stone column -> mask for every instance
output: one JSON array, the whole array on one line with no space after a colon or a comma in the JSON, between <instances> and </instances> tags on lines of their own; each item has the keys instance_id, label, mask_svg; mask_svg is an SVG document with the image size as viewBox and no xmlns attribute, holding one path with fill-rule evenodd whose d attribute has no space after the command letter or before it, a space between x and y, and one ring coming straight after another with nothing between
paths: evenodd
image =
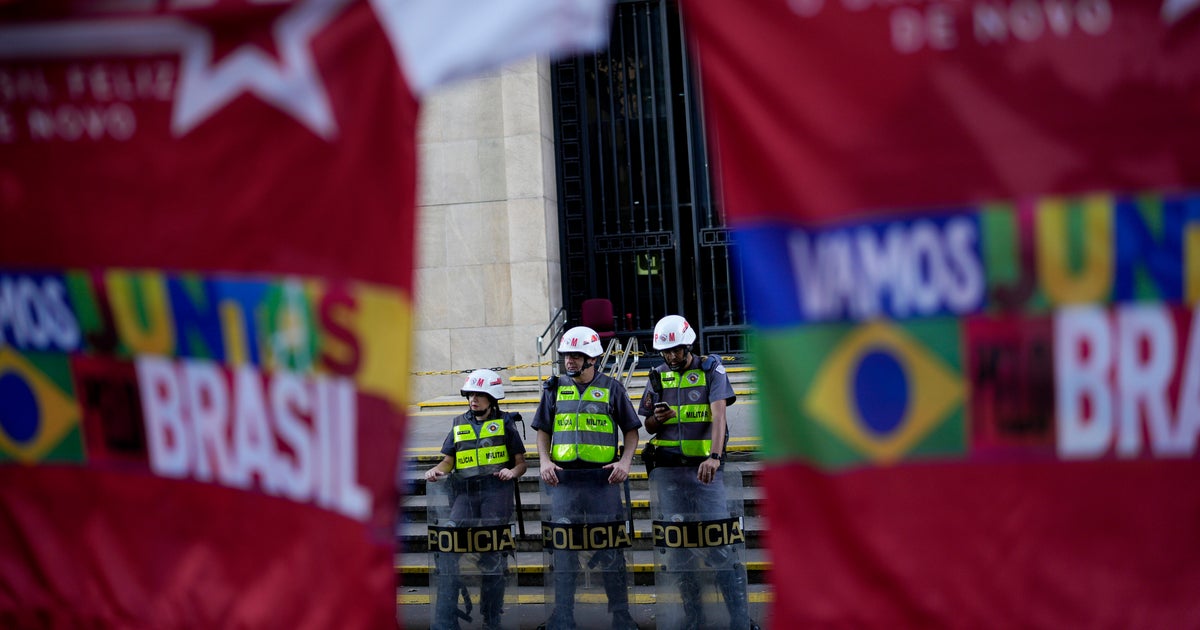
<instances>
[{"instance_id":1,"label":"stone column","mask_svg":"<svg viewBox=\"0 0 1200 630\"><path fill-rule=\"evenodd\" d=\"M561 301L553 123L549 61L532 58L429 95L424 104L419 133L420 181L418 207L414 371L468 370L480 367L511 366L535 362L535 340ZM453 394L462 383L463 375L413 377L413 402ZM515 374L536 373L534 369L501 372L507 381Z\"/></svg>"}]
</instances>

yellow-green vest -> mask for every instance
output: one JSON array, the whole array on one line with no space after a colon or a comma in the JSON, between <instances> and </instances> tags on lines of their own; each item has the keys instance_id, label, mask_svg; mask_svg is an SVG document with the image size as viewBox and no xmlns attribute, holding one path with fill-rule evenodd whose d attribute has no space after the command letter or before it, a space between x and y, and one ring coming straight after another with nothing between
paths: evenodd
<instances>
[{"instance_id":1,"label":"yellow-green vest","mask_svg":"<svg viewBox=\"0 0 1200 630\"><path fill-rule=\"evenodd\" d=\"M611 390L590 384L581 396L574 382L557 387L551 450L552 461L561 462L572 462L577 460L597 464L607 464L617 460L617 437L616 426L612 418Z\"/></svg>"},{"instance_id":2,"label":"yellow-green vest","mask_svg":"<svg viewBox=\"0 0 1200 630\"><path fill-rule=\"evenodd\" d=\"M652 440L657 447L689 457L708 457L711 452L711 426L712 418L705 371L698 368L685 370L682 374L668 369L660 371L661 401L667 404L676 412L676 416L666 421L656 436Z\"/></svg>"},{"instance_id":3,"label":"yellow-green vest","mask_svg":"<svg viewBox=\"0 0 1200 630\"><path fill-rule=\"evenodd\" d=\"M454 442L456 451L455 460L455 469L457 473L466 478L493 473L505 467L509 459L506 442L505 422L503 417L486 420L479 428L478 435L469 413L457 416L453 429Z\"/></svg>"}]
</instances>

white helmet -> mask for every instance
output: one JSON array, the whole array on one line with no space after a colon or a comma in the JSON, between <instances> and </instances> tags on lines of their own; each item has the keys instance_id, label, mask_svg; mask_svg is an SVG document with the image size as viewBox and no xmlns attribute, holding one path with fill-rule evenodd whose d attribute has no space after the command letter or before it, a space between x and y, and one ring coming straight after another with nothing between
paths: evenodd
<instances>
[{"instance_id":1,"label":"white helmet","mask_svg":"<svg viewBox=\"0 0 1200 630\"><path fill-rule=\"evenodd\" d=\"M690 346L696 339L696 333L685 318L678 315L669 315L659 320L655 327L653 337L653 348L660 351L680 346Z\"/></svg>"},{"instance_id":2,"label":"white helmet","mask_svg":"<svg viewBox=\"0 0 1200 630\"><path fill-rule=\"evenodd\" d=\"M587 326L577 326L566 331L563 335L557 350L560 354L571 352L582 353L591 358L599 357L604 352L597 332Z\"/></svg>"},{"instance_id":3,"label":"white helmet","mask_svg":"<svg viewBox=\"0 0 1200 630\"><path fill-rule=\"evenodd\" d=\"M488 394L497 401L505 398L502 377L494 371L486 369L479 369L470 373L460 391L464 397L470 392L476 392Z\"/></svg>"}]
</instances>

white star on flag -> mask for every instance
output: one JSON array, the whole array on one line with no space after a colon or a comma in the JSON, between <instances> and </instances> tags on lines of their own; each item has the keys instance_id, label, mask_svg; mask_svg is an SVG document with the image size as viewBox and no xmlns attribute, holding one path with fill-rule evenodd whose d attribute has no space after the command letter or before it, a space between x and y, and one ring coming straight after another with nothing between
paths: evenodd
<instances>
[{"instance_id":1,"label":"white star on flag","mask_svg":"<svg viewBox=\"0 0 1200 630\"><path fill-rule=\"evenodd\" d=\"M181 63L181 82L171 125L176 133L183 135L246 89L304 123L316 134L327 140L336 136L337 125L311 55L309 41L343 6L347 0L310 0L297 4L280 18L272 28L283 63L279 67L258 48L244 44L216 65L211 65L212 39L207 36L198 40L199 48L184 51Z\"/></svg>"},{"instance_id":2,"label":"white star on flag","mask_svg":"<svg viewBox=\"0 0 1200 630\"><path fill-rule=\"evenodd\" d=\"M249 92L299 121L323 139L330 140L337 135L337 124L309 48L310 41L344 6L348 0L306 0L298 3L277 19L272 29L281 60L277 63L254 46L243 44L217 63L213 63L213 38L207 30L176 17L131 18L118 21L96 20L0 27L0 58L29 58L99 56L107 54L147 55L178 52L181 58L179 82L172 114L172 131L178 136L185 135L243 92Z\"/></svg>"}]
</instances>

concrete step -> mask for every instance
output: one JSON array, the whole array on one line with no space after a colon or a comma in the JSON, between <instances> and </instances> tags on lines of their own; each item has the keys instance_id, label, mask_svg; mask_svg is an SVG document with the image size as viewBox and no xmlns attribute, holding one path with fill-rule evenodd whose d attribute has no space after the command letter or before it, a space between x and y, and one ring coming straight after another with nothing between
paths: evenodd
<instances>
[{"instance_id":1,"label":"concrete step","mask_svg":"<svg viewBox=\"0 0 1200 630\"><path fill-rule=\"evenodd\" d=\"M401 515L396 535L414 548L423 550L423 537L428 520L427 484L422 475L432 463L414 465L405 471L406 490L401 501ZM743 502L741 514L749 520L744 524L748 545L758 545L766 525L759 519L764 499L764 492L756 483L762 465L753 459L731 464L742 474L741 497ZM533 464L519 482L521 490L521 512L525 523L526 537L519 537L518 546L526 548L540 546L540 538L530 532L540 533L541 507L541 490L536 456ZM630 473L630 497L635 533L651 531L650 495L648 477L644 470L635 470ZM635 538L635 544L647 546L651 544L648 538L644 541ZM744 457L753 455L752 450L739 455Z\"/></svg>"},{"instance_id":2,"label":"concrete step","mask_svg":"<svg viewBox=\"0 0 1200 630\"><path fill-rule=\"evenodd\" d=\"M432 595L429 591L428 585L403 585L397 595L397 605L430 605ZM547 595L544 587L534 586L518 586L517 593L506 597L511 597L519 606L544 605ZM775 599L769 584L749 584L748 600L752 603L769 604ZM630 602L651 605L659 603L660 599L654 589L643 586L635 589ZM602 602L605 595L601 592L596 594L585 593L577 597L582 601ZM678 603L678 597L668 594L660 598L668 603ZM705 596L705 602L715 602L719 596L714 593ZM471 593L473 605L478 605L478 593Z\"/></svg>"},{"instance_id":3,"label":"concrete step","mask_svg":"<svg viewBox=\"0 0 1200 630\"><path fill-rule=\"evenodd\" d=\"M427 497L423 495L408 495L401 500L404 522L423 523L427 520L428 508ZM528 530L530 523L541 519L541 495L537 492L522 492L522 508ZM635 522L650 519L649 490L630 491L630 502ZM763 490L755 486L741 488L745 516L758 516L763 499Z\"/></svg>"},{"instance_id":4,"label":"concrete step","mask_svg":"<svg viewBox=\"0 0 1200 630\"><path fill-rule=\"evenodd\" d=\"M427 484L423 473L440 460L440 456L425 461L411 460L405 470L403 476L406 496L417 496L426 494ZM742 486L747 487L755 485L761 468L761 463L753 457L755 453L751 449L734 451L731 447L731 453L727 460L730 466L736 465L742 476ZM529 469L518 481L522 493L536 493L540 487L539 468L537 454L527 454ZM648 476L640 462L640 446L635 460L634 469L629 474L631 489L635 491L648 489ZM752 446L747 439L743 446Z\"/></svg>"},{"instance_id":5,"label":"concrete step","mask_svg":"<svg viewBox=\"0 0 1200 630\"><path fill-rule=\"evenodd\" d=\"M406 511L405 518L397 527L397 540L405 553L423 554L428 552L428 523L417 513L412 513L413 519L409 519L410 514ZM540 516L526 512L523 535L518 527L515 531L515 540L518 551L542 551L542 545ZM746 548L757 549L766 546L765 536L767 527L764 515L752 514L743 517L742 527L746 538ZM640 516L636 508L632 536L634 550L653 550L652 521L644 515Z\"/></svg>"},{"instance_id":6,"label":"concrete step","mask_svg":"<svg viewBox=\"0 0 1200 630\"><path fill-rule=\"evenodd\" d=\"M405 449L403 479L405 498L396 540L404 551L395 565L402 587L398 592L399 615L406 627L427 627L430 621L429 574L424 471L443 459L439 449L454 416L465 408L462 397L448 396L441 407L410 410L411 438ZM747 541L742 555L750 584L752 616L766 627L765 618L771 594L767 583L771 566L765 547L766 524L760 513L763 492L759 486L761 441L753 418L758 403L753 394L753 374L731 373L739 399L731 409L728 460L741 470L744 491L751 497L743 523ZM504 627L534 628L546 618L544 607L547 569L540 541L538 459L534 433L530 429L524 437L530 469L519 482L526 516L524 535L518 535L514 568L518 585L513 603L504 616ZM634 618L645 628L655 627L658 601L654 588L654 550L649 517L647 476L638 454L631 471L631 495L635 503L633 547L627 554L633 585ZM521 411L529 424L541 388L535 378L524 382L515 379L502 406L507 411ZM639 402L645 377L630 385L630 392ZM598 597L603 602L603 589L580 590L581 596ZM593 620L606 628L609 619L603 613ZM473 622L462 627L479 627L478 609ZM524 398L527 402L518 406L512 403Z\"/></svg>"},{"instance_id":7,"label":"concrete step","mask_svg":"<svg viewBox=\"0 0 1200 630\"><path fill-rule=\"evenodd\" d=\"M537 376L514 375L506 379L506 392L511 388L515 391L540 391L542 380L549 377L549 373L543 375L540 380ZM754 383L755 367L747 363L743 364L737 364L725 363L726 373L732 383ZM649 373L647 369L638 369L633 372L630 381L629 389L636 389L640 391L644 386Z\"/></svg>"},{"instance_id":8,"label":"concrete step","mask_svg":"<svg viewBox=\"0 0 1200 630\"><path fill-rule=\"evenodd\" d=\"M727 448L727 461L743 463L756 461L761 447L761 438L756 435L747 436L731 436ZM405 451L404 458L406 469L419 471L423 475L424 470L435 465L442 460L440 440L436 446L409 446ZM530 438L523 438L526 449L526 461L532 472L537 466L539 458L536 442L532 441L533 431L529 429ZM644 443L639 443L630 477L640 471L644 476L644 469L641 463L640 455ZM449 430L450 423L447 421L445 431ZM526 424L532 419L526 417ZM530 471L527 476L532 474L537 475ZM416 480L420 475L412 477Z\"/></svg>"},{"instance_id":9,"label":"concrete step","mask_svg":"<svg viewBox=\"0 0 1200 630\"><path fill-rule=\"evenodd\" d=\"M509 565L516 574L518 586L545 586L547 577L553 573L547 569L545 555L539 551L519 551L516 555L516 562ZM406 587L428 587L433 572L428 554L404 553L396 565L397 581ZM627 568L636 586L653 585L656 561L661 560L653 550L633 550L626 553ZM748 584L767 584L771 564L764 550L745 549L741 553L740 560L746 568Z\"/></svg>"},{"instance_id":10,"label":"concrete step","mask_svg":"<svg viewBox=\"0 0 1200 630\"><path fill-rule=\"evenodd\" d=\"M432 612L428 582L430 573L428 547L424 472L443 459L439 449L454 416L466 409L461 396L446 396L410 408L410 437L405 449L402 477L404 492L401 520L396 531L397 543L404 552L396 558L397 577L403 586L397 591L398 612L404 627L429 627ZM546 576L548 571L542 551L539 498L538 457L534 432L528 428L540 394L541 383L533 376L506 378L506 399L501 406L507 411L520 411L525 419L528 472L519 481L525 518L524 535L518 532L516 556L513 563L517 588L509 590L511 598L503 622L505 628L533 628L545 620ZM743 521L746 543L742 557L750 584L752 616L764 626L771 595L767 582L771 566L765 547L766 520L761 516L762 490L758 485L762 465L759 460L762 443L754 418L757 408L753 368L726 364L739 401L730 410L731 439L728 448L728 462L735 463L741 472L744 493L750 498ZM634 617L643 628L654 628L657 611L659 601L653 586L655 554L650 524L648 480L640 458L640 446L630 476L634 513L633 547L628 553ZM581 627L591 620L596 627L608 627L608 617L603 611L603 589L594 584L592 589L580 589L581 597L599 598L601 614L591 619L578 618ZM639 371L628 387L636 405L640 401L647 372ZM462 627L479 628L481 621L476 607L473 622Z\"/></svg>"},{"instance_id":11,"label":"concrete step","mask_svg":"<svg viewBox=\"0 0 1200 630\"><path fill-rule=\"evenodd\" d=\"M503 628L533 629L546 620L548 613L545 604L548 595L544 586L521 586L506 592L506 605L501 621ZM426 628L432 625L431 593L428 586L405 586L397 590L397 615L402 628ZM652 585L633 586L630 596L631 614L641 628L654 628L658 626L657 604L670 605L678 602L678 596L667 593L660 598ZM750 584L747 590L751 617L764 628L771 627L768 615L770 605L774 598L773 592L768 584ZM601 605L606 601L602 587L580 588L576 596L579 602ZM581 628L607 628L610 620L605 613L592 619L578 613L576 620ZM462 622L463 628L478 628L481 623L478 605L478 590L472 590L472 622ZM705 600L715 604L719 602L715 593L705 593Z\"/></svg>"},{"instance_id":12,"label":"concrete step","mask_svg":"<svg viewBox=\"0 0 1200 630\"><path fill-rule=\"evenodd\" d=\"M401 514L396 533L398 541L407 552L425 553L427 549L428 513L427 483L423 477L424 471L432 464L432 460L418 464L414 461L405 472L406 491L402 499ZM762 464L752 458L756 451L748 449L730 457L747 458L733 464L743 477L741 490L743 523L748 548L757 548L765 545L766 524L762 516L763 491L756 483ZM541 489L538 474L537 458L533 456L531 468L520 480L522 506L520 512L524 521L524 536L517 530L517 548L522 551L540 551ZM633 535L635 549L652 549L650 498L647 475L643 469L630 472L630 497L634 522Z\"/></svg>"},{"instance_id":13,"label":"concrete step","mask_svg":"<svg viewBox=\"0 0 1200 630\"><path fill-rule=\"evenodd\" d=\"M506 397L501 406L507 411L523 411L535 409L540 399L541 383L536 376L514 376L506 379L505 386ZM757 392L753 366L726 366L727 374L740 401L754 397ZM463 398L459 395L449 394L417 403L418 408L425 410L452 408L464 408ZM649 371L635 371L627 389L631 399L635 405L640 402Z\"/></svg>"}]
</instances>

